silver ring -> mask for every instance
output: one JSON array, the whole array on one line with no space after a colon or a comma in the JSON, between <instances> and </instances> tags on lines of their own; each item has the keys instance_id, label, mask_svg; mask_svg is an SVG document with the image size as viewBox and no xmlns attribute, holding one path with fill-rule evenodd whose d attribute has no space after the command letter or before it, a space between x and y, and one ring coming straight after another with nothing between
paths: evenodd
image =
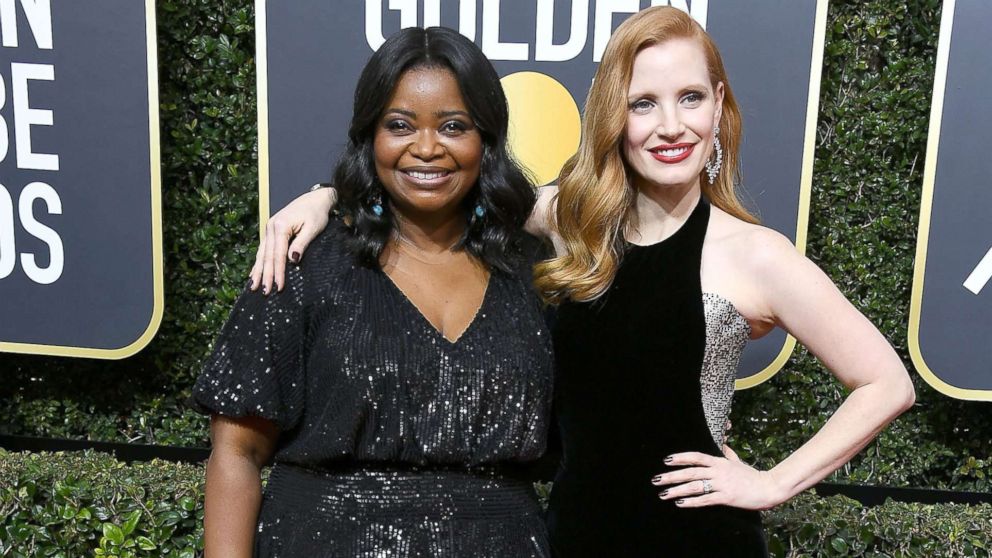
<instances>
[{"instance_id":1,"label":"silver ring","mask_svg":"<svg viewBox=\"0 0 992 558\"><path fill-rule=\"evenodd\" d=\"M704 495L709 494L713 491L712 486L709 479L702 479L703 489L703 493Z\"/></svg>"}]
</instances>

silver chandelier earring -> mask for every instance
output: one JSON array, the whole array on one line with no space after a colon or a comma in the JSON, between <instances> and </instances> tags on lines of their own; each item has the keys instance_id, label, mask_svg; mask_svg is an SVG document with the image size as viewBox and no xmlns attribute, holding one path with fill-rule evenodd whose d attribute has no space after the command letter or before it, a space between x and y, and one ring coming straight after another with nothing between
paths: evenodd
<instances>
[{"instance_id":1,"label":"silver chandelier earring","mask_svg":"<svg viewBox=\"0 0 992 558\"><path fill-rule=\"evenodd\" d=\"M722 162L722 148L719 137L719 126L715 126L713 131L714 137L714 146L713 157L706 162L705 167L710 184L714 184L717 176L718 176Z\"/></svg>"}]
</instances>

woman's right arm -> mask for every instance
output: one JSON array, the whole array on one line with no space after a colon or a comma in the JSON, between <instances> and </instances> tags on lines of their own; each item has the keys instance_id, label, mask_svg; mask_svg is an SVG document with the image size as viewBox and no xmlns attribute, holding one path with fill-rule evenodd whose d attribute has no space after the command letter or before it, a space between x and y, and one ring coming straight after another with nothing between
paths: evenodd
<instances>
[{"instance_id":1,"label":"woman's right arm","mask_svg":"<svg viewBox=\"0 0 992 558\"><path fill-rule=\"evenodd\" d=\"M253 555L254 539L262 492L260 477L261 468L272 456L278 436L278 430L275 424L267 420L253 417L235 419L213 414L211 421L211 434L212 450L206 468L206 491L204 525L205 558L249 558Z\"/></svg>"},{"instance_id":2,"label":"woman's right arm","mask_svg":"<svg viewBox=\"0 0 992 558\"><path fill-rule=\"evenodd\" d=\"M264 236L256 254L256 259L250 274L250 289L254 291L261 287L264 294L276 291L281 291L285 284L286 261L298 262L309 244L327 226L329 215L336 203L336 192L331 186L316 189L298 197L268 220ZM558 189L557 184L539 187L537 201L524 227L527 232L539 238L551 240L560 252L560 246L553 228L554 214L553 208Z\"/></svg>"}]
</instances>

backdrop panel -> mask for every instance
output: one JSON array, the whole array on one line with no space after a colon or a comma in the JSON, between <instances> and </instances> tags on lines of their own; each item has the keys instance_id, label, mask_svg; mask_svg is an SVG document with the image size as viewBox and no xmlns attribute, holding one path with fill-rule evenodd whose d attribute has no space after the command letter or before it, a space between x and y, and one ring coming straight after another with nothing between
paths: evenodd
<instances>
[{"instance_id":1,"label":"backdrop panel","mask_svg":"<svg viewBox=\"0 0 992 558\"><path fill-rule=\"evenodd\" d=\"M909 329L910 354L918 371L935 389L956 398L992 401L992 217L992 159L987 151L992 143L992 114L988 98L992 85L992 57L988 49L988 30L992 22L992 4L984 0L944 0L925 169Z\"/></svg>"},{"instance_id":2,"label":"backdrop panel","mask_svg":"<svg viewBox=\"0 0 992 558\"><path fill-rule=\"evenodd\" d=\"M23 1L0 2L0 191L0 351L119 359L137 352L151 340L162 317L162 289L157 79L154 2L49 0Z\"/></svg>"}]
</instances>

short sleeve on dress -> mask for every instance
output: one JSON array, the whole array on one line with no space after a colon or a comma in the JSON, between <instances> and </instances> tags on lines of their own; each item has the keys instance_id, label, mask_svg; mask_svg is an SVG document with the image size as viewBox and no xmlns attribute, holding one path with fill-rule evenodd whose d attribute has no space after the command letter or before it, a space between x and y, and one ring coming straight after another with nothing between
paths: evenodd
<instances>
[{"instance_id":1,"label":"short sleeve on dress","mask_svg":"<svg viewBox=\"0 0 992 558\"><path fill-rule=\"evenodd\" d=\"M240 296L194 386L191 404L203 414L218 414L234 418L253 416L271 420L282 430L291 430L300 419L304 405L304 342L306 331L303 298L303 281L299 267L287 267L287 283L283 291L267 295L246 289Z\"/></svg>"}]
</instances>

